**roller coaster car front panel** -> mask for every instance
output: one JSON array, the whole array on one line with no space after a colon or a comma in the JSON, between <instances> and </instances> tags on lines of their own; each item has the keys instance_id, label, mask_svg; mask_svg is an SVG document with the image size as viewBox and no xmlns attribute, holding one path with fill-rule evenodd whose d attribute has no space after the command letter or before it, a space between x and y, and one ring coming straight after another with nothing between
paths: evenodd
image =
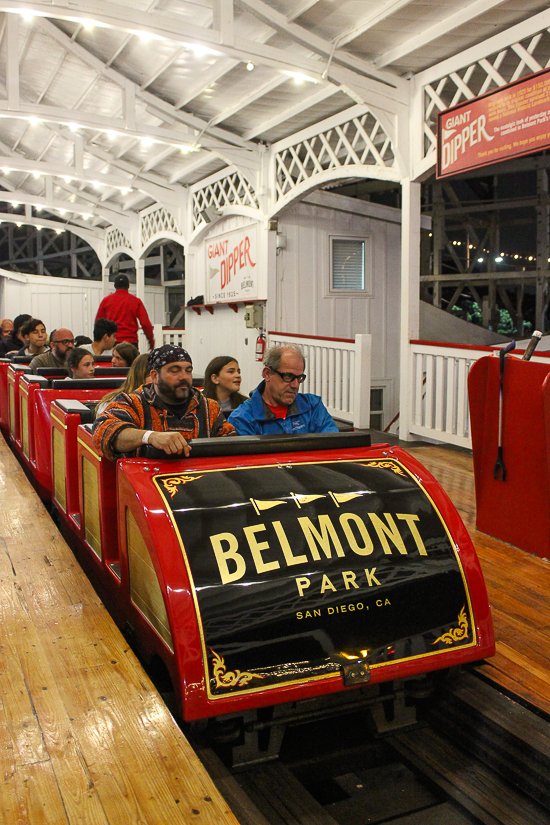
<instances>
[{"instance_id":1,"label":"roller coaster car front panel","mask_svg":"<svg viewBox=\"0 0 550 825\"><path fill-rule=\"evenodd\" d=\"M171 461L134 459L118 461L119 526L121 565L128 573L131 608L150 638L146 646L164 648L175 661L185 718L191 720L347 690L358 684L399 679L488 657L494 652L494 638L485 585L473 545L453 505L433 477L405 451L384 446Z\"/></svg>"}]
</instances>

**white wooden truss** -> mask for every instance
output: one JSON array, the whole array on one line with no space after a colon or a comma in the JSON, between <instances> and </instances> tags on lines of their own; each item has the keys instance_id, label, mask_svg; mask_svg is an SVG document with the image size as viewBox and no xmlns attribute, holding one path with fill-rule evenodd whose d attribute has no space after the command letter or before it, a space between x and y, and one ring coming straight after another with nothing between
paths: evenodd
<instances>
[{"instance_id":1,"label":"white wooden truss","mask_svg":"<svg viewBox=\"0 0 550 825\"><path fill-rule=\"evenodd\" d=\"M157 235L162 234L167 237L173 234L181 237L181 232L174 217L165 207L159 206L159 207L143 211L140 216L140 235L142 248L146 247L150 239Z\"/></svg>"},{"instance_id":2,"label":"white wooden truss","mask_svg":"<svg viewBox=\"0 0 550 825\"><path fill-rule=\"evenodd\" d=\"M259 208L256 193L252 185L236 167L232 167L216 175L212 176L199 187L192 187L192 231L205 224L204 218L200 216L201 212L209 207L220 210L226 207L247 207L255 209Z\"/></svg>"},{"instance_id":3,"label":"white wooden truss","mask_svg":"<svg viewBox=\"0 0 550 825\"><path fill-rule=\"evenodd\" d=\"M120 229L113 226L108 229L105 235L106 257L106 261L110 261L117 252L128 252L128 250L132 250L132 244Z\"/></svg>"},{"instance_id":4,"label":"white wooden truss","mask_svg":"<svg viewBox=\"0 0 550 825\"><path fill-rule=\"evenodd\" d=\"M274 146L274 189L276 201L292 199L302 192L330 179L357 176L380 177L394 179L397 174L394 151L391 139L376 116L366 106L353 107L354 116L350 118L350 110L345 111L339 116L319 125L318 131L308 130L291 140L282 141Z\"/></svg>"}]
</instances>

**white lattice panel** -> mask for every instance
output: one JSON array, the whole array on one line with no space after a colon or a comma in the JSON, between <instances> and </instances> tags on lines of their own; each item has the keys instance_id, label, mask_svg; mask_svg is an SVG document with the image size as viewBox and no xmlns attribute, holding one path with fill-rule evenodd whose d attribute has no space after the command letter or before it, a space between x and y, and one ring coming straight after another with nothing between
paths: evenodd
<instances>
[{"instance_id":1,"label":"white lattice panel","mask_svg":"<svg viewBox=\"0 0 550 825\"><path fill-rule=\"evenodd\" d=\"M107 259L109 259L116 250L123 248L132 249L132 245L128 239L120 229L113 227L106 232L106 249Z\"/></svg>"},{"instance_id":2,"label":"white lattice panel","mask_svg":"<svg viewBox=\"0 0 550 825\"><path fill-rule=\"evenodd\" d=\"M193 193L193 229L203 222L200 212L210 206L217 208L235 205L258 208L258 203L254 189L244 176L240 172L236 171L231 174L198 190Z\"/></svg>"},{"instance_id":3,"label":"white lattice panel","mask_svg":"<svg viewBox=\"0 0 550 825\"><path fill-rule=\"evenodd\" d=\"M147 213L140 215L141 241L142 247L146 246L150 238L160 233L164 233L168 232L182 235L172 214L165 207L160 207Z\"/></svg>"},{"instance_id":4,"label":"white lattice panel","mask_svg":"<svg viewBox=\"0 0 550 825\"><path fill-rule=\"evenodd\" d=\"M463 67L425 85L423 90L424 102L424 157L436 153L437 113L466 100L470 100L549 66L550 33L547 28L539 32Z\"/></svg>"},{"instance_id":5,"label":"white lattice panel","mask_svg":"<svg viewBox=\"0 0 550 825\"><path fill-rule=\"evenodd\" d=\"M366 165L386 168L394 166L394 153L390 139L379 122L373 114L367 111L363 114L281 150L276 155L276 196L278 200L304 182L328 170L349 166Z\"/></svg>"}]
</instances>

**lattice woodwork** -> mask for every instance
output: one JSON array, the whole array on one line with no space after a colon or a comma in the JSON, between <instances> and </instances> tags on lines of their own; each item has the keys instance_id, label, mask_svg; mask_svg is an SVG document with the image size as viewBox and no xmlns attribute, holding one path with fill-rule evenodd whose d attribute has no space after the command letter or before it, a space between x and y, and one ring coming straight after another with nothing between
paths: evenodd
<instances>
[{"instance_id":1,"label":"lattice woodwork","mask_svg":"<svg viewBox=\"0 0 550 825\"><path fill-rule=\"evenodd\" d=\"M237 205L258 208L258 203L254 189L247 179L240 172L236 171L231 174L194 192L193 197L193 230L204 222L200 215L201 211L211 206L217 208Z\"/></svg>"},{"instance_id":2,"label":"lattice woodwork","mask_svg":"<svg viewBox=\"0 0 550 825\"><path fill-rule=\"evenodd\" d=\"M541 31L462 68L427 84L423 89L424 101L424 157L433 154L435 159L437 124L437 113L466 100L470 100L523 77L546 68L550 65L550 31L546 29Z\"/></svg>"},{"instance_id":3,"label":"lattice woodwork","mask_svg":"<svg viewBox=\"0 0 550 825\"><path fill-rule=\"evenodd\" d=\"M159 208L150 212L141 215L140 225L141 227L141 239L142 247L147 245L150 238L160 233L170 232L181 236L181 232L172 214L164 207Z\"/></svg>"},{"instance_id":4,"label":"lattice woodwork","mask_svg":"<svg viewBox=\"0 0 550 825\"><path fill-rule=\"evenodd\" d=\"M386 168L394 167L394 154L391 141L380 123L373 114L368 111L361 115L287 148L280 150L276 155L276 196L278 200L304 182L328 170L349 166L352 175L351 167L358 165L368 165Z\"/></svg>"},{"instance_id":5,"label":"lattice woodwork","mask_svg":"<svg viewBox=\"0 0 550 825\"><path fill-rule=\"evenodd\" d=\"M106 232L106 251L107 259L109 259L115 251L121 248L133 249L131 243L120 229L113 227Z\"/></svg>"}]
</instances>

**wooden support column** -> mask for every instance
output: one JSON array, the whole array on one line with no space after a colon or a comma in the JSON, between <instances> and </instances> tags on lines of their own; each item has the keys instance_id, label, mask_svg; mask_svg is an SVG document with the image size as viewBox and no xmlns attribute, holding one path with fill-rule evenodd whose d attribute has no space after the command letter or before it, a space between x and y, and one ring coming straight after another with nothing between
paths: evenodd
<instances>
[{"instance_id":1,"label":"wooden support column","mask_svg":"<svg viewBox=\"0 0 550 825\"><path fill-rule=\"evenodd\" d=\"M433 211L432 222L433 244L433 275L438 276L442 275L442 258L445 241L445 210L443 196L443 189L440 183L433 184ZM435 281L434 286L433 301L433 305L439 308L441 300L441 291L439 282Z\"/></svg>"},{"instance_id":2,"label":"wooden support column","mask_svg":"<svg viewBox=\"0 0 550 825\"><path fill-rule=\"evenodd\" d=\"M400 378L399 439L410 440L411 387L411 371L410 340L418 338L419 328L420 246L421 190L420 184L411 182L409 178L402 180L401 267L401 306L400 329Z\"/></svg>"}]
</instances>

